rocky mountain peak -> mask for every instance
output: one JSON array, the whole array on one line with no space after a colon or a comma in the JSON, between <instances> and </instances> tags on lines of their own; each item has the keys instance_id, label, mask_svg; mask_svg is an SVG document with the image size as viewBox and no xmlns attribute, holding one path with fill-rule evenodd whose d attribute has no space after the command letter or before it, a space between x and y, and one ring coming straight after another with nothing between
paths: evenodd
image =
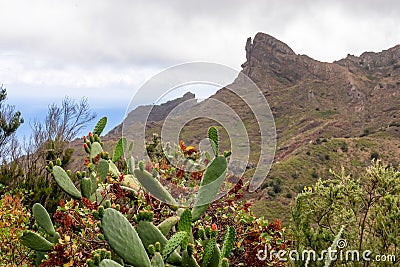
<instances>
[{"instance_id":1,"label":"rocky mountain peak","mask_svg":"<svg viewBox=\"0 0 400 267\"><path fill-rule=\"evenodd\" d=\"M286 44L270 35L263 33L258 32L252 41L251 36L247 40L245 48L246 52L246 62L241 66L244 68L248 67L249 68L262 62L269 61L280 61L279 58L296 55L292 49Z\"/></svg>"},{"instance_id":2,"label":"rocky mountain peak","mask_svg":"<svg viewBox=\"0 0 400 267\"><path fill-rule=\"evenodd\" d=\"M264 33L258 32L254 38L253 43L253 48L257 49L258 48L264 49L266 51L273 53L278 53L282 54L295 55L294 51L286 44L270 35Z\"/></svg>"}]
</instances>

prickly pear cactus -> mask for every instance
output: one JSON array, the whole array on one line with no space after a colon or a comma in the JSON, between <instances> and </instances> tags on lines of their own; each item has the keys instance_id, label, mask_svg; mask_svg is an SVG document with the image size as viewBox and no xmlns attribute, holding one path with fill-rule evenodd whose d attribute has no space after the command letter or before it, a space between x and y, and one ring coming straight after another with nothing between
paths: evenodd
<instances>
[{"instance_id":1,"label":"prickly pear cactus","mask_svg":"<svg viewBox=\"0 0 400 267\"><path fill-rule=\"evenodd\" d=\"M189 239L189 236L187 232L183 231L175 233L170 239L169 239L162 252L162 255L164 260L168 258L171 253L180 246L182 242L185 242L188 237Z\"/></svg>"},{"instance_id":2,"label":"prickly pear cactus","mask_svg":"<svg viewBox=\"0 0 400 267\"><path fill-rule=\"evenodd\" d=\"M211 145L212 148L215 156L219 155L218 154L219 149L218 146L218 129L217 131L216 127L210 127L208 131L208 137L210 141Z\"/></svg>"},{"instance_id":3,"label":"prickly pear cactus","mask_svg":"<svg viewBox=\"0 0 400 267\"><path fill-rule=\"evenodd\" d=\"M172 196L162 185L157 179L153 177L153 175L143 169L139 168L134 170L134 175L145 189L155 197L160 200L174 206L178 206L177 205L176 201Z\"/></svg>"},{"instance_id":4,"label":"prickly pear cactus","mask_svg":"<svg viewBox=\"0 0 400 267\"><path fill-rule=\"evenodd\" d=\"M178 231L186 231L190 236L192 229L192 215L190 210L189 209L185 209L185 210L180 217L178 224Z\"/></svg>"},{"instance_id":5,"label":"prickly pear cactus","mask_svg":"<svg viewBox=\"0 0 400 267\"><path fill-rule=\"evenodd\" d=\"M122 158L126 149L127 142L126 138L122 137L124 138L119 139L115 147L114 152L112 159L113 163L117 162L118 160Z\"/></svg>"},{"instance_id":6,"label":"prickly pear cactus","mask_svg":"<svg viewBox=\"0 0 400 267\"><path fill-rule=\"evenodd\" d=\"M105 209L104 215L102 219L102 229L104 233L105 238L112 249L122 258L128 263L136 267L150 267L151 265L145 249L141 240L138 235L136 231L127 219L119 212L111 208Z\"/></svg>"},{"instance_id":7,"label":"prickly pear cactus","mask_svg":"<svg viewBox=\"0 0 400 267\"><path fill-rule=\"evenodd\" d=\"M46 233L51 236L55 236L56 235L56 231L55 230L52 222L50 216L45 208L39 203L35 203L32 208L33 215L38 225L43 228Z\"/></svg>"},{"instance_id":8,"label":"prickly pear cactus","mask_svg":"<svg viewBox=\"0 0 400 267\"><path fill-rule=\"evenodd\" d=\"M230 255L233 248L234 243L235 239L235 228L231 226L229 227L228 227L225 233L223 240L223 242L221 254L221 260L222 262L222 258L229 258Z\"/></svg>"},{"instance_id":9,"label":"prickly pear cactus","mask_svg":"<svg viewBox=\"0 0 400 267\"><path fill-rule=\"evenodd\" d=\"M147 248L151 245L157 242L160 244L161 249L162 251L168 242L167 238L163 235L161 231L149 221L141 220L138 224L137 230L138 234L142 241L143 245ZM174 264L180 264L182 260L179 254L175 252L172 252L169 256L166 261L169 263Z\"/></svg>"},{"instance_id":10,"label":"prickly pear cactus","mask_svg":"<svg viewBox=\"0 0 400 267\"><path fill-rule=\"evenodd\" d=\"M216 237L209 239L204 249L203 257L202 262L202 267L207 267L209 264L213 256L216 244Z\"/></svg>"},{"instance_id":11,"label":"prickly pear cactus","mask_svg":"<svg viewBox=\"0 0 400 267\"><path fill-rule=\"evenodd\" d=\"M76 199L81 199L82 197L81 192L77 189L68 175L60 166L54 166L52 170L53 176L57 183L61 188L65 192L72 197Z\"/></svg>"},{"instance_id":12,"label":"prickly pear cactus","mask_svg":"<svg viewBox=\"0 0 400 267\"><path fill-rule=\"evenodd\" d=\"M54 244L50 242L36 233L30 231L26 231L21 238L22 243L26 246L32 249L37 251L46 252L51 250Z\"/></svg>"},{"instance_id":13,"label":"prickly pear cactus","mask_svg":"<svg viewBox=\"0 0 400 267\"><path fill-rule=\"evenodd\" d=\"M100 179L100 182L104 183L106 180L109 170L109 165L107 161L108 160L102 159L99 160L98 169L98 175Z\"/></svg>"},{"instance_id":14,"label":"prickly pear cactus","mask_svg":"<svg viewBox=\"0 0 400 267\"><path fill-rule=\"evenodd\" d=\"M110 259L105 259L101 261L99 267L123 267L123 266L116 262Z\"/></svg>"},{"instance_id":15,"label":"prickly pear cactus","mask_svg":"<svg viewBox=\"0 0 400 267\"><path fill-rule=\"evenodd\" d=\"M197 221L205 212L209 206L211 202L215 199L222 184L225 178L227 169L227 159L223 156L217 156L210 164L206 169L202 178L199 191L192 211L192 220Z\"/></svg>"},{"instance_id":16,"label":"prickly pear cactus","mask_svg":"<svg viewBox=\"0 0 400 267\"><path fill-rule=\"evenodd\" d=\"M107 123L107 117L102 117L97 123L95 127L94 128L93 134L98 134L96 135L100 136L104 129Z\"/></svg>"},{"instance_id":17,"label":"prickly pear cactus","mask_svg":"<svg viewBox=\"0 0 400 267\"><path fill-rule=\"evenodd\" d=\"M167 236L168 234L177 223L179 221L179 217L177 216L173 216L166 219L157 226L157 227L164 236Z\"/></svg>"}]
</instances>

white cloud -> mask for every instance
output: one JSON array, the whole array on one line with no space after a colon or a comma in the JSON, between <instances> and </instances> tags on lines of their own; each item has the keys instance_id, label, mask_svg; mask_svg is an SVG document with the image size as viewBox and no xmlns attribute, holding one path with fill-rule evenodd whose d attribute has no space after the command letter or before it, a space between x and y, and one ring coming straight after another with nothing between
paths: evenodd
<instances>
[{"instance_id":1,"label":"white cloud","mask_svg":"<svg viewBox=\"0 0 400 267\"><path fill-rule=\"evenodd\" d=\"M336 1L317 0L259 1L230 0L222 1L205 0L201 1L188 0L154 1L136 0L106 1L54 1L48 0L28 1L18 0L12 1L0 0L1 15L0 20L0 83L4 83L11 91L13 86L19 88L15 95L36 97L38 90L43 90L43 96L54 94L80 96L87 92L96 92L95 97L101 99L120 99L126 102L126 96L158 71L175 64L191 61L210 61L223 64L238 69L245 59L244 45L247 37L253 36L259 31L268 33L287 43L295 52L308 55L322 61L332 61L345 57L347 53L358 55L364 51L379 51L400 43L400 2L394 0Z\"/></svg>"}]
</instances>

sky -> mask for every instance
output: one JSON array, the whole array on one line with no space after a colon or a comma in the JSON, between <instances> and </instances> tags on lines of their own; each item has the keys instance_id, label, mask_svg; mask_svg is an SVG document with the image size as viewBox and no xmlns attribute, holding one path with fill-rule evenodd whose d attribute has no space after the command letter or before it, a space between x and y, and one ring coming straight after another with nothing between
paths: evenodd
<instances>
[{"instance_id":1,"label":"sky","mask_svg":"<svg viewBox=\"0 0 400 267\"><path fill-rule=\"evenodd\" d=\"M359 55L365 51L377 52L400 44L400 0L322 0L318 1L304 0L246 0L204 0L200 1L188 0L132 0L100 0L66 0L62 1L40 0L0 0L0 84L7 88L8 102L21 111L27 123L23 126L20 135L29 133L29 123L34 117L43 118L49 104L58 103L66 96L76 99L87 97L91 107L100 117L109 116L108 131L122 120L131 99L144 82L166 68L182 63L196 61L207 61L223 64L240 71L240 66L245 60L245 44L247 38L261 32L269 34L286 43L298 54L305 54L317 60L330 62L343 58L348 54ZM204 91L204 97L214 92ZM144 98L142 104L150 104Z\"/></svg>"}]
</instances>

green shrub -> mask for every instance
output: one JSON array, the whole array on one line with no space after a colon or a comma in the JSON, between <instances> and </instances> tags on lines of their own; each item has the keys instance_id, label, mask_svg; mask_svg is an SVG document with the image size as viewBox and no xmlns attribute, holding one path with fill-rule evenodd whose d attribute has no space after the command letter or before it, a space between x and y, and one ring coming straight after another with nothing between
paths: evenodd
<instances>
[{"instance_id":1,"label":"green shrub","mask_svg":"<svg viewBox=\"0 0 400 267\"><path fill-rule=\"evenodd\" d=\"M7 194L3 195L0 201L0 260L1 266L30 266L33 256L32 252L19 242L24 230L26 230L29 225L30 215L29 211L25 208L21 202L21 192L15 195Z\"/></svg>"},{"instance_id":2,"label":"green shrub","mask_svg":"<svg viewBox=\"0 0 400 267\"><path fill-rule=\"evenodd\" d=\"M339 174L333 173L334 178L325 181L319 180L311 190L304 191L296 197L296 201L292 209L291 233L296 241L296 249L300 251L311 249L318 253L330 247L335 237L344 225L344 230L341 236L347 241L346 249L362 251L369 250L373 251L372 257L377 254L386 255L395 255L397 260L400 256L399 250L400 242L400 172L392 167L387 166L378 161L372 164L365 172L363 176L355 179L343 173ZM378 266L392 266L393 262L386 262ZM324 262L312 262L317 266L323 266ZM345 263L338 260L337 264Z\"/></svg>"}]
</instances>

